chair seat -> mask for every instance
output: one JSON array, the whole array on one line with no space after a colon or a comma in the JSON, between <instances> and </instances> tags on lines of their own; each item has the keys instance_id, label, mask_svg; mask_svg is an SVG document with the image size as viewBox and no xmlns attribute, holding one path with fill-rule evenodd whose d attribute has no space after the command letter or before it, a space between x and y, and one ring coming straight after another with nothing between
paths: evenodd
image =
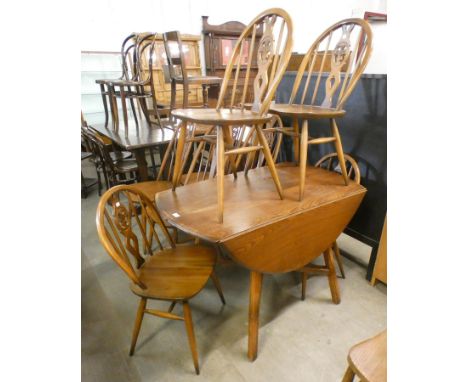
<instances>
[{"instance_id":1,"label":"chair seat","mask_svg":"<svg viewBox=\"0 0 468 382\"><path fill-rule=\"evenodd\" d=\"M137 271L139 275L140 280L146 285L147 289L143 289L135 284L130 285L132 290L138 296L157 299L170 300L183 300L191 298L195 295L204 287L212 272L216 261L216 252L213 248L202 246L190 246L180 245L173 249L165 250L148 257L142 267Z\"/></svg>"},{"instance_id":2,"label":"chair seat","mask_svg":"<svg viewBox=\"0 0 468 382\"><path fill-rule=\"evenodd\" d=\"M112 151L114 152L110 152L110 156L113 161L116 161L130 158L132 155L132 153L127 151Z\"/></svg>"},{"instance_id":3,"label":"chair seat","mask_svg":"<svg viewBox=\"0 0 468 382\"><path fill-rule=\"evenodd\" d=\"M325 118L334 118L341 117L347 112L341 109L339 110L331 108L325 108L317 106L307 105L285 104L274 104L270 106L270 112L281 115L302 118L316 119Z\"/></svg>"},{"instance_id":4,"label":"chair seat","mask_svg":"<svg viewBox=\"0 0 468 382\"><path fill-rule=\"evenodd\" d=\"M138 169L138 165L135 159L122 159L121 160L117 160L114 164L115 169L119 172L124 172L137 171Z\"/></svg>"},{"instance_id":5,"label":"chair seat","mask_svg":"<svg viewBox=\"0 0 468 382\"><path fill-rule=\"evenodd\" d=\"M387 331L385 331L372 338L353 346L349 352L348 359L349 364L353 370L362 381L367 382L386 382L387 378Z\"/></svg>"},{"instance_id":6,"label":"chair seat","mask_svg":"<svg viewBox=\"0 0 468 382\"><path fill-rule=\"evenodd\" d=\"M149 181L145 182L141 182L130 185L130 187L135 189L143 193L149 200L154 201L156 193L164 191L169 189L172 187L172 183L168 181Z\"/></svg>"},{"instance_id":7,"label":"chair seat","mask_svg":"<svg viewBox=\"0 0 468 382\"><path fill-rule=\"evenodd\" d=\"M174 109L171 114L176 118L190 122L211 125L236 125L255 124L266 123L273 117L270 113L262 116L249 110L232 109L222 109L218 110L214 109L193 109Z\"/></svg>"},{"instance_id":8,"label":"chair seat","mask_svg":"<svg viewBox=\"0 0 468 382\"><path fill-rule=\"evenodd\" d=\"M223 78L218 77L214 76L188 76L187 79L189 84L210 85L222 84ZM180 84L184 82L183 78L184 77L180 76L174 78L175 82Z\"/></svg>"}]
</instances>

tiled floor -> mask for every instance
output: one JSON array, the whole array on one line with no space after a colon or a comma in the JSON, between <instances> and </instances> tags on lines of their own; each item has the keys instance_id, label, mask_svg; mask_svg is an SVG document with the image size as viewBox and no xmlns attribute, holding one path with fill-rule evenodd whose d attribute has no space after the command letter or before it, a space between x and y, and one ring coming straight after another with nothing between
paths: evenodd
<instances>
[{"instance_id":1,"label":"tiled floor","mask_svg":"<svg viewBox=\"0 0 468 382\"><path fill-rule=\"evenodd\" d=\"M365 269L344 258L346 280L339 279L342 301L339 305L332 304L326 276L312 276L309 281L306 301L300 301L300 282L298 274L265 275L261 305L258 359L252 363L247 358L247 333L249 276L248 271L234 264L216 267L228 303L223 307L211 282L191 303L201 368L201 375L196 377L183 323L145 315L134 357L127 356L138 300L130 291L128 279L109 257L99 243L95 223L95 215L98 197L94 189L88 198L82 200L82 376L83 382L98 381L269 381L340 381L346 368L347 352L352 345L386 328L386 288L382 283L373 288L365 279ZM152 302L150 306L165 308L169 303ZM181 306L176 306L175 311L181 313Z\"/></svg>"}]
</instances>

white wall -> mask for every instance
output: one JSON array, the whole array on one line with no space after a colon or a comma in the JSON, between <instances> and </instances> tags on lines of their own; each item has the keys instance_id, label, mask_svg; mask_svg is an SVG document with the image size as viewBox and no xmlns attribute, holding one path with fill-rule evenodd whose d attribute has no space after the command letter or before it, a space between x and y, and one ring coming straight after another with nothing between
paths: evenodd
<instances>
[{"instance_id":1,"label":"white wall","mask_svg":"<svg viewBox=\"0 0 468 382\"><path fill-rule=\"evenodd\" d=\"M201 15L208 15L210 23L217 24L235 20L248 24L257 14L266 9L276 7L284 8L292 17L294 24L294 52L305 52L316 37L331 24L344 18L356 16L361 17L365 11L369 11L386 13L386 0L232 0L226 1L212 0L115 0L99 1L83 0L81 4L82 15L81 50L102 51L118 51L123 38L131 32L150 31L162 32L170 30L179 30L183 33L194 34L201 34ZM385 25L379 25L374 44L374 53L369 66L372 72L386 73L385 56L385 44L380 41L381 36L385 37Z\"/></svg>"}]
</instances>

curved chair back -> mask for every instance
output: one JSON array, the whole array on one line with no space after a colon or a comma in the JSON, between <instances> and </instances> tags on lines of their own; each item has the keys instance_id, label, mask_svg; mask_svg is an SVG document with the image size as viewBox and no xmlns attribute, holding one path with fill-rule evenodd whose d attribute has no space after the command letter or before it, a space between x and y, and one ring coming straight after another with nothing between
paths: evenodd
<instances>
[{"instance_id":1,"label":"curved chair back","mask_svg":"<svg viewBox=\"0 0 468 382\"><path fill-rule=\"evenodd\" d=\"M174 249L175 245L153 203L140 192L125 185L121 185L112 188L105 192L98 203L96 222L99 239L105 250L134 283L145 289L146 287L138 277L137 269L141 267L145 261L143 253L153 254L152 243L154 238L161 250L170 247Z\"/></svg>"},{"instance_id":2,"label":"curved chair back","mask_svg":"<svg viewBox=\"0 0 468 382\"><path fill-rule=\"evenodd\" d=\"M362 19L355 18L343 20L326 29L314 42L304 57L298 70L289 102L291 104L307 104L329 108L341 109L353 90L368 62L372 51L372 32L369 23ZM299 92L304 73L307 73L306 82ZM313 71L316 73L315 84L311 87Z\"/></svg>"},{"instance_id":3,"label":"curved chair back","mask_svg":"<svg viewBox=\"0 0 468 382\"><path fill-rule=\"evenodd\" d=\"M226 69L220 92L216 109L223 107L239 107L244 109L252 66L258 66L258 71L253 81L253 88L254 98L251 111L262 115L267 112L274 95L288 64L292 51L293 37L293 26L292 21L288 13L282 9L274 8L260 13L245 29L237 41ZM241 79L244 85L240 88L239 74L241 67L246 65L245 78ZM229 105L223 105L228 89L233 82ZM261 39L257 38L261 33ZM239 101L238 95L242 96ZM244 53L248 54L246 59ZM256 50L256 57L253 56Z\"/></svg>"},{"instance_id":4,"label":"curved chair back","mask_svg":"<svg viewBox=\"0 0 468 382\"><path fill-rule=\"evenodd\" d=\"M326 169L330 171L340 172L340 166L338 157L337 153L333 153L323 156L314 166ZM360 184L360 177L361 179L359 167L356 161L352 157L347 154L344 154L345 161L347 174L349 179L353 179L356 183Z\"/></svg>"}]
</instances>

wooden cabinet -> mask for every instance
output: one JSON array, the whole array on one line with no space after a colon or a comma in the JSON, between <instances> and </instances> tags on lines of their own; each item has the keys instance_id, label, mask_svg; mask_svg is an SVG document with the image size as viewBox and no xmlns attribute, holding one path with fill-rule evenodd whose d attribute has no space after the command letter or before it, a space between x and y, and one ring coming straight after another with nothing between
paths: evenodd
<instances>
[{"instance_id":1,"label":"wooden cabinet","mask_svg":"<svg viewBox=\"0 0 468 382\"><path fill-rule=\"evenodd\" d=\"M202 16L202 23L203 21L202 31L204 38L204 45L206 69L206 75L224 78L226 67L230 59L232 51L238 39L246 27L245 24L235 21L231 21L218 25L212 25L208 23L208 16ZM249 86L246 97L246 102L253 102L253 91L252 84L258 70L257 63L257 56L258 44L262 36L262 32L258 32L256 36L253 58L249 79ZM250 40L244 45L241 60L242 65L240 70L237 88L239 92L235 97L240 101L242 94L240 94L242 90L246 76L247 63L250 46ZM232 80L229 85L225 96L225 102L229 102L232 94Z\"/></svg>"},{"instance_id":2,"label":"wooden cabinet","mask_svg":"<svg viewBox=\"0 0 468 382\"><path fill-rule=\"evenodd\" d=\"M167 65L166 55L162 35L158 34L156 38L153 60L153 80L155 88L157 102L166 106L170 106L171 96L171 87ZM200 36L183 34L182 33L181 37L187 71L189 76L202 76L199 47ZM189 85L189 106L198 106L203 105L203 95L201 85ZM183 89L182 85L177 85L176 100L176 107L182 105L183 97ZM147 56L143 60L143 70L148 70L148 65Z\"/></svg>"}]
</instances>

